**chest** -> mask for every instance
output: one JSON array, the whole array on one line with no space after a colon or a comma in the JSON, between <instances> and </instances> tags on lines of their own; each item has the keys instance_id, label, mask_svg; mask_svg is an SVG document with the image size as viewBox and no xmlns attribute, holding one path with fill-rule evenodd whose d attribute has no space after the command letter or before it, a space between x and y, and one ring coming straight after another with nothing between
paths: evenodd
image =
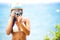
<instances>
[{"instance_id":1,"label":"chest","mask_svg":"<svg viewBox=\"0 0 60 40\"><path fill-rule=\"evenodd\" d=\"M16 23L15 23L13 27L13 32L23 31L23 29L19 30L19 29ZM25 27L26 23L25 19L24 17L21 21L21 22Z\"/></svg>"}]
</instances>

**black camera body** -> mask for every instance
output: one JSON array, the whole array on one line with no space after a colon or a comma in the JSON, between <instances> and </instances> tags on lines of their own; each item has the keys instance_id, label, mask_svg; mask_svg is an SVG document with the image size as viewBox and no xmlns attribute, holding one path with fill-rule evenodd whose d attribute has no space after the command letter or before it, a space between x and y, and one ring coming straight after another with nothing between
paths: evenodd
<instances>
[{"instance_id":1,"label":"black camera body","mask_svg":"<svg viewBox=\"0 0 60 40\"><path fill-rule=\"evenodd\" d=\"M14 10L15 15L17 16L21 16L22 14L22 10Z\"/></svg>"}]
</instances>

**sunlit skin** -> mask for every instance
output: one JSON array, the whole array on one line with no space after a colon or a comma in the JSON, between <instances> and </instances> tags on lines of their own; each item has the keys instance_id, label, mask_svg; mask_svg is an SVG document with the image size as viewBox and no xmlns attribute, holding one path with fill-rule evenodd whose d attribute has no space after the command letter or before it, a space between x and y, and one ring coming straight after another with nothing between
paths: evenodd
<instances>
[{"instance_id":1,"label":"sunlit skin","mask_svg":"<svg viewBox=\"0 0 60 40\"><path fill-rule=\"evenodd\" d=\"M6 30L6 34L9 35L11 33L12 34L12 40L26 40L26 36L30 34L30 22L28 18L24 18L24 21L22 21L23 18L22 16L17 16L14 14L14 11L11 12L11 16L8 22L8 25ZM16 20L14 24L16 24L18 28L19 31L16 32L13 32L13 28L14 26L12 26L13 25L13 20L15 16ZM23 30L22 32L21 30ZM23 23L25 23L23 24ZM18 9L17 9L18 10ZM25 24L25 25L24 25Z\"/></svg>"}]
</instances>

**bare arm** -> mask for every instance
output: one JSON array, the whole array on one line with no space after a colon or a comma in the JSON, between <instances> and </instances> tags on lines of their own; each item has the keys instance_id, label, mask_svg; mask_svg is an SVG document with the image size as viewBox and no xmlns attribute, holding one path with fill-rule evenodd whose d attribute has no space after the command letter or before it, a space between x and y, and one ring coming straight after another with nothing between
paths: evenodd
<instances>
[{"instance_id":1,"label":"bare arm","mask_svg":"<svg viewBox=\"0 0 60 40\"><path fill-rule=\"evenodd\" d=\"M21 27L26 35L29 35L30 33L30 22L26 17L26 23L25 27L22 23L21 26Z\"/></svg>"},{"instance_id":2,"label":"bare arm","mask_svg":"<svg viewBox=\"0 0 60 40\"><path fill-rule=\"evenodd\" d=\"M11 14L10 20L9 18L7 29L6 27L6 34L8 35L12 32L12 28L14 24L14 17L15 15L13 11Z\"/></svg>"},{"instance_id":3,"label":"bare arm","mask_svg":"<svg viewBox=\"0 0 60 40\"><path fill-rule=\"evenodd\" d=\"M8 35L12 32L13 20L15 18L10 18L8 22L8 25L6 31L7 36Z\"/></svg>"}]
</instances>

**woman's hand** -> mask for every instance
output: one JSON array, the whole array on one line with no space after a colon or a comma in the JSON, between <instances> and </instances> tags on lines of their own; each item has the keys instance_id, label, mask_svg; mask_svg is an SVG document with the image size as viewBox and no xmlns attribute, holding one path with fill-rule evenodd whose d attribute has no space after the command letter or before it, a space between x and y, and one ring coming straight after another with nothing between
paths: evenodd
<instances>
[{"instance_id":1,"label":"woman's hand","mask_svg":"<svg viewBox=\"0 0 60 40\"><path fill-rule=\"evenodd\" d=\"M11 16L13 19L15 16L14 11L12 11Z\"/></svg>"}]
</instances>

